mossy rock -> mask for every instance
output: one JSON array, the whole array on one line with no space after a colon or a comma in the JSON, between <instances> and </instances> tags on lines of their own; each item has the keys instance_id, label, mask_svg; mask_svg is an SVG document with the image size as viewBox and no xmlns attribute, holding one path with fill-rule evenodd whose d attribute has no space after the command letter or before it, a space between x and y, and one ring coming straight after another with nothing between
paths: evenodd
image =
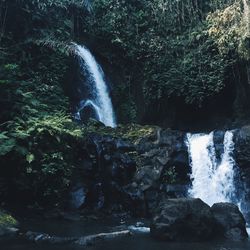
<instances>
[{"instance_id":1,"label":"mossy rock","mask_svg":"<svg viewBox=\"0 0 250 250\"><path fill-rule=\"evenodd\" d=\"M92 119L84 128L83 130L83 134L88 135L89 133L93 133L93 132L98 134L103 135L111 136L115 138L120 138L128 140L132 142L133 143L137 144L142 138L149 137L156 135L158 128L157 126L144 125L132 124L126 124L124 125L120 124L115 128L101 126L100 123Z\"/></svg>"},{"instance_id":2,"label":"mossy rock","mask_svg":"<svg viewBox=\"0 0 250 250\"><path fill-rule=\"evenodd\" d=\"M18 226L18 223L16 219L10 215L4 212L0 211L0 237L12 235L16 233L17 231L16 227Z\"/></svg>"}]
</instances>

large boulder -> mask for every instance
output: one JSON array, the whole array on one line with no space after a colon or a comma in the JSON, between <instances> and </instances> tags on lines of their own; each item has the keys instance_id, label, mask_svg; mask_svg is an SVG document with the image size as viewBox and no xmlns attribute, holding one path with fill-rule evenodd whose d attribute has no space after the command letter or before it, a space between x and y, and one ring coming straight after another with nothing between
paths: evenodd
<instances>
[{"instance_id":1,"label":"large boulder","mask_svg":"<svg viewBox=\"0 0 250 250\"><path fill-rule=\"evenodd\" d=\"M151 227L151 233L154 238L162 240L171 241L182 241L205 240L211 238L213 233L214 224L214 220L209 206L200 199L184 198L178 199L171 199L163 200L155 211L155 215L152 222Z\"/></svg>"},{"instance_id":2,"label":"large boulder","mask_svg":"<svg viewBox=\"0 0 250 250\"><path fill-rule=\"evenodd\" d=\"M199 241L211 239L218 239L243 240L249 237L246 230L246 222L242 214L237 206L231 203L217 203L210 207L200 199L185 198L173 199L165 199L163 198L160 204L155 210L153 221L151 225L151 235L157 239L169 241Z\"/></svg>"},{"instance_id":3,"label":"large boulder","mask_svg":"<svg viewBox=\"0 0 250 250\"><path fill-rule=\"evenodd\" d=\"M215 203L211 208L211 210L216 222L216 225L214 231L216 236L221 237L223 237L227 239L236 240L242 240L247 238L248 236L246 229L246 222L242 214L237 206L233 204L229 203Z\"/></svg>"}]
</instances>

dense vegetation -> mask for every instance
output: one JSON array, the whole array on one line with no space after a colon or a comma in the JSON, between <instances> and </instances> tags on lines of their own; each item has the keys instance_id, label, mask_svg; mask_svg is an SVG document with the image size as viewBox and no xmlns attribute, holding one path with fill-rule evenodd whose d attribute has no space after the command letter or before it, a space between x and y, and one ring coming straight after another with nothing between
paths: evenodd
<instances>
[{"instance_id":1,"label":"dense vegetation","mask_svg":"<svg viewBox=\"0 0 250 250\"><path fill-rule=\"evenodd\" d=\"M114 81L113 88L114 103L120 121L127 122L139 120L150 106L155 106L155 112L165 110L169 101L173 100L202 107L204 103L223 91L232 76L235 83L239 83L237 73L233 77L231 71L236 72L239 65L244 65L244 71L238 74L247 74L250 79L250 42L249 1L233 0L185 0L181 1L145 0L120 1L116 0L71 1L67 0L17 0L13 1L2 0L0 4L0 162L1 169L0 184L0 198L6 200L20 191L22 201L25 193L27 200L39 201L39 205L43 204L58 205L69 187L73 170L78 166L80 155L79 145L86 131L70 120L70 104L64 92L65 86L65 76L69 68L70 42L87 43L94 51Z\"/></svg>"},{"instance_id":2,"label":"dense vegetation","mask_svg":"<svg viewBox=\"0 0 250 250\"><path fill-rule=\"evenodd\" d=\"M245 61L249 59L249 22L246 18L246 1L192 1L188 0L180 1L117 1L93 1L93 13L87 25L87 31L97 39L105 40L104 46L98 50L114 64L129 65L124 70L127 81L120 86L121 90L117 89L117 94L122 103L123 113L130 109L132 119L135 114L133 107L140 108L144 102L146 111L153 104L154 112L161 111L166 108L169 99L182 100L187 104L202 106L205 101L210 100L224 89L233 67L240 61ZM131 94L124 98L124 92ZM125 102L129 104L129 108L124 106ZM134 99L138 101L133 104Z\"/></svg>"}]
</instances>

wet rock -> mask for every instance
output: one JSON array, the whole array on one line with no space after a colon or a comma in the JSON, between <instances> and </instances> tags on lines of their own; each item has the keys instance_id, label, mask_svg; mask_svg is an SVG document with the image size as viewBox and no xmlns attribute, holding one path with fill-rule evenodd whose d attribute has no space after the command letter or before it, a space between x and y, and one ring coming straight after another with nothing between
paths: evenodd
<instances>
[{"instance_id":1,"label":"wet rock","mask_svg":"<svg viewBox=\"0 0 250 250\"><path fill-rule=\"evenodd\" d=\"M137 183L139 183L139 186L142 191L144 191L150 188L155 182L159 181L160 178L162 173L163 168L164 167L160 165L156 166L152 165L147 165L149 166L144 166L144 167L139 169L135 175L135 177L134 177Z\"/></svg>"},{"instance_id":2,"label":"wet rock","mask_svg":"<svg viewBox=\"0 0 250 250\"><path fill-rule=\"evenodd\" d=\"M170 158L169 164L168 165L175 169L176 176L180 182L188 182L190 179L189 175L191 172L191 170L189 162L189 158L187 148L186 150L174 151Z\"/></svg>"},{"instance_id":3,"label":"wet rock","mask_svg":"<svg viewBox=\"0 0 250 250\"><path fill-rule=\"evenodd\" d=\"M94 201L94 208L97 210L99 210L104 207L105 199L105 197L102 183L97 183L99 184L95 185L94 190L94 195L93 193Z\"/></svg>"},{"instance_id":4,"label":"wet rock","mask_svg":"<svg viewBox=\"0 0 250 250\"><path fill-rule=\"evenodd\" d=\"M88 192L83 192L83 189L74 188L74 196L77 197L77 202L73 202L75 207L81 207L84 203L84 208L103 208L112 210L116 208L120 211L122 208L138 215L143 214L150 214L152 210L158 202L158 195L161 189L162 183L166 183L165 174L175 167L181 174L177 177L184 182L187 181L188 161L184 140L185 134L181 132L155 127L140 127L128 127L126 131L126 127L118 127L119 135L115 136L116 131L109 128L100 128L102 133L91 133L87 134L82 146L82 162L76 175L76 181L81 181ZM121 137L124 132L126 139ZM172 182L169 177L167 181ZM130 135L132 139L128 139Z\"/></svg>"},{"instance_id":5,"label":"wet rock","mask_svg":"<svg viewBox=\"0 0 250 250\"><path fill-rule=\"evenodd\" d=\"M250 168L250 126L245 126L235 132L235 151L236 161L239 167L242 168Z\"/></svg>"},{"instance_id":6,"label":"wet rock","mask_svg":"<svg viewBox=\"0 0 250 250\"><path fill-rule=\"evenodd\" d=\"M223 155L224 149L224 139L225 131L215 131L214 134L213 138L215 150L216 156L217 159L220 160L222 153Z\"/></svg>"},{"instance_id":7,"label":"wet rock","mask_svg":"<svg viewBox=\"0 0 250 250\"><path fill-rule=\"evenodd\" d=\"M131 143L130 142L119 139L118 138L115 142L116 143L116 147L118 150L127 151L125 152L130 151L131 151L135 150L135 146Z\"/></svg>"},{"instance_id":8,"label":"wet rock","mask_svg":"<svg viewBox=\"0 0 250 250\"><path fill-rule=\"evenodd\" d=\"M29 231L22 235L22 238L29 241L37 243L45 243L55 245L66 245L64 244L73 245L77 245L83 247L85 247L93 245L98 242L104 240L111 240L118 237L130 236L133 234L128 230L122 230L124 231L119 231L106 233L102 233L91 235L79 237L62 237L51 235L44 233L35 232Z\"/></svg>"},{"instance_id":9,"label":"wet rock","mask_svg":"<svg viewBox=\"0 0 250 250\"><path fill-rule=\"evenodd\" d=\"M184 241L203 240L210 239L213 233L214 221L213 216L208 205L199 199L183 199L165 199L161 202L157 208L154 213L153 221L151 225L151 234L154 238L162 240L171 241Z\"/></svg>"},{"instance_id":10,"label":"wet rock","mask_svg":"<svg viewBox=\"0 0 250 250\"><path fill-rule=\"evenodd\" d=\"M44 233L41 233L29 231L25 233L23 237L27 240L38 243L42 243L59 244L63 244L72 243L79 239L75 237L64 237L52 236L48 234Z\"/></svg>"},{"instance_id":11,"label":"wet rock","mask_svg":"<svg viewBox=\"0 0 250 250\"><path fill-rule=\"evenodd\" d=\"M241 186L239 195L241 195L242 205L242 210L248 223L250 222L250 125L242 127L234 132L235 150L235 157L236 163L239 168L239 172L238 175L240 176L241 180Z\"/></svg>"},{"instance_id":12,"label":"wet rock","mask_svg":"<svg viewBox=\"0 0 250 250\"><path fill-rule=\"evenodd\" d=\"M71 192L71 207L74 209L78 209L83 206L86 200L86 195L88 191L83 185L79 184L79 185L74 186Z\"/></svg>"},{"instance_id":13,"label":"wet rock","mask_svg":"<svg viewBox=\"0 0 250 250\"><path fill-rule=\"evenodd\" d=\"M243 211L245 218L248 223L250 222L250 168L248 169L242 169L241 172L242 182L243 186L241 194L243 194L241 205L241 210Z\"/></svg>"},{"instance_id":14,"label":"wet rock","mask_svg":"<svg viewBox=\"0 0 250 250\"><path fill-rule=\"evenodd\" d=\"M132 225L128 227L128 229L131 233L138 234L149 234L150 232L150 228L148 227L142 226Z\"/></svg>"},{"instance_id":15,"label":"wet rock","mask_svg":"<svg viewBox=\"0 0 250 250\"><path fill-rule=\"evenodd\" d=\"M226 239L235 240L242 240L247 238L248 236L246 229L246 222L242 214L237 206L233 204L229 203L215 203L211 208L212 213L215 220L216 221L215 234L216 235L220 237L225 237Z\"/></svg>"},{"instance_id":16,"label":"wet rock","mask_svg":"<svg viewBox=\"0 0 250 250\"><path fill-rule=\"evenodd\" d=\"M160 199L161 201L161 197L165 195L157 186L152 186L144 192L145 204L146 204L147 212L147 216L150 217L151 217L154 210L157 206L159 202Z\"/></svg>"},{"instance_id":17,"label":"wet rock","mask_svg":"<svg viewBox=\"0 0 250 250\"><path fill-rule=\"evenodd\" d=\"M187 197L187 194L189 186L188 185L176 184L166 184L168 185L163 185L163 188L165 192L169 197L174 198L183 198Z\"/></svg>"},{"instance_id":18,"label":"wet rock","mask_svg":"<svg viewBox=\"0 0 250 250\"><path fill-rule=\"evenodd\" d=\"M241 240L245 240L248 236L246 229L246 222L242 214L237 206L231 203L216 203L211 208L205 203L199 199L184 198L176 199L170 199L162 198L161 201L155 210L153 220L151 226L151 235L157 239L169 241L199 241L211 239L227 239L236 241Z\"/></svg>"},{"instance_id":19,"label":"wet rock","mask_svg":"<svg viewBox=\"0 0 250 250\"><path fill-rule=\"evenodd\" d=\"M133 185L129 185L123 188L123 193L122 198L124 202L125 200L125 208L132 212L133 215L139 217L139 216L143 217L146 216L147 212L145 201L145 197L143 192L139 189L132 186Z\"/></svg>"}]
</instances>

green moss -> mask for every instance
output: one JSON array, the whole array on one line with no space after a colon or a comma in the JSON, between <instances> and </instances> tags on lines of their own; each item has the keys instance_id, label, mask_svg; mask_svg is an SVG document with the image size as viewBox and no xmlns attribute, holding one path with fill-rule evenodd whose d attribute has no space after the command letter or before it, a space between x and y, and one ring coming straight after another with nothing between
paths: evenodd
<instances>
[{"instance_id":1,"label":"green moss","mask_svg":"<svg viewBox=\"0 0 250 250\"><path fill-rule=\"evenodd\" d=\"M156 131L158 127L156 126L144 125L134 124L130 124L124 125L120 124L115 128L108 127L102 126L101 127L99 123L92 120L92 121L88 123L86 127L83 128L84 134L86 134L94 132L98 134L112 136L116 138L120 138L127 139L134 143L138 143L142 138L149 137L155 135Z\"/></svg>"},{"instance_id":2,"label":"green moss","mask_svg":"<svg viewBox=\"0 0 250 250\"><path fill-rule=\"evenodd\" d=\"M1 230L8 228L15 227L19 224L18 223L15 218L10 215L5 213L1 211L0 212L0 230Z\"/></svg>"}]
</instances>

